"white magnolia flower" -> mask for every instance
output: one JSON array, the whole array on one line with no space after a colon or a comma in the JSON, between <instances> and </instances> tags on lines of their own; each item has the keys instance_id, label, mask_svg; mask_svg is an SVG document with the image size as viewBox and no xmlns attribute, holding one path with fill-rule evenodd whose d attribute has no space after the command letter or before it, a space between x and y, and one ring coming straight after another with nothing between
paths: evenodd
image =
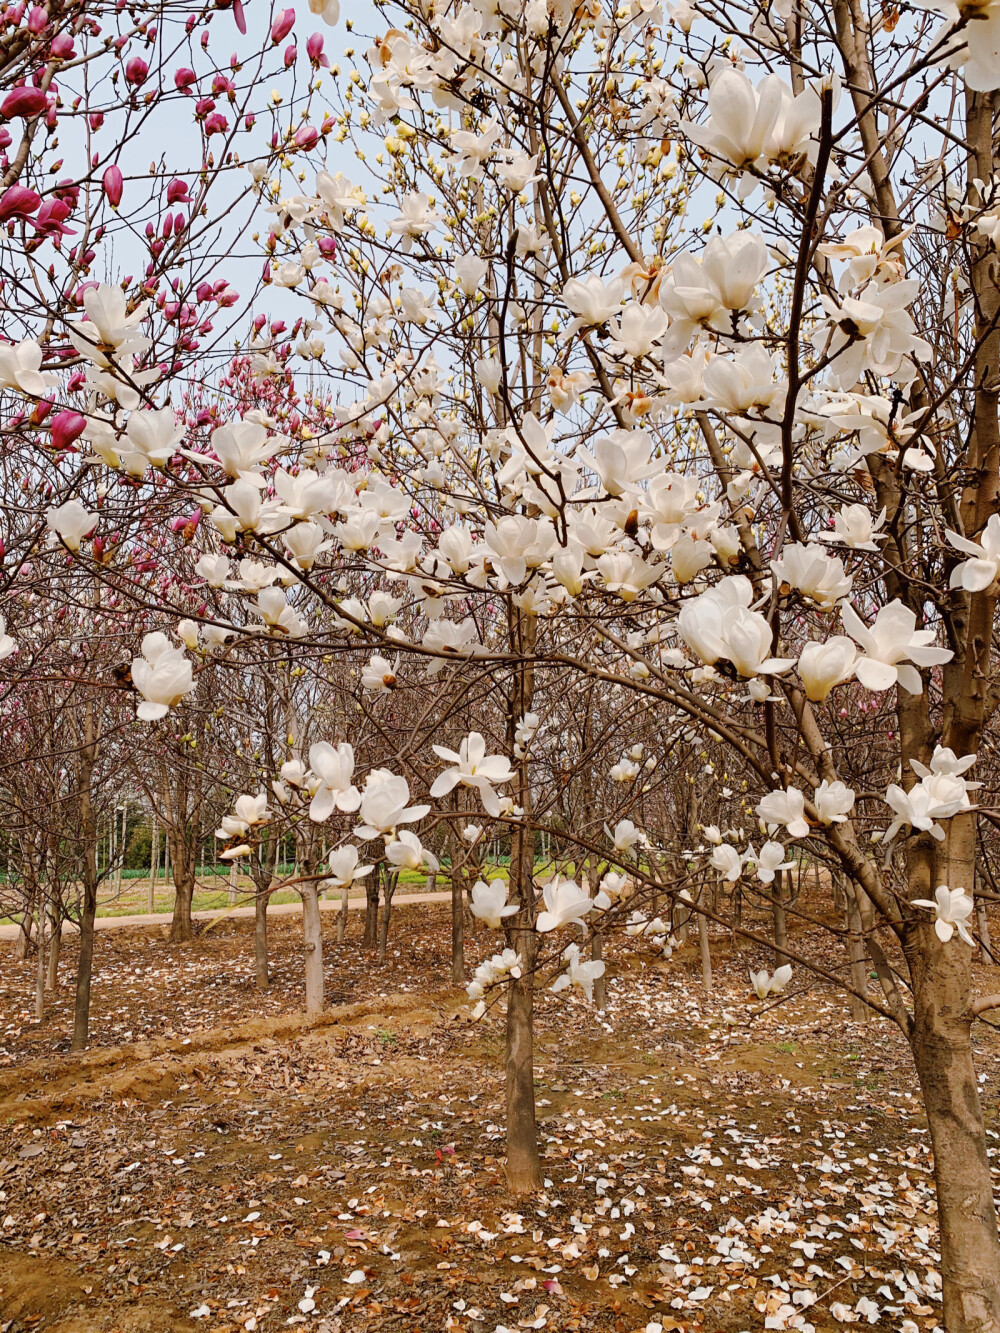
<instances>
[{"instance_id":1,"label":"white magnolia flower","mask_svg":"<svg viewBox=\"0 0 1000 1333\"><path fill-rule=\"evenodd\" d=\"M327 883L336 888L348 888L356 880L370 873L375 868L371 865L359 865L359 852L355 844L349 843L341 847L331 850L328 856L328 862L331 873Z\"/></svg>"},{"instance_id":2,"label":"white magnolia flower","mask_svg":"<svg viewBox=\"0 0 1000 1333\"><path fill-rule=\"evenodd\" d=\"M926 900L913 900L911 905L929 908L935 911L935 932L942 942L947 943L957 931L961 939L971 947L975 947L976 942L970 933L966 923L974 908L974 899L961 888L953 890L942 884L936 889L934 901Z\"/></svg>"},{"instance_id":3,"label":"white magnolia flower","mask_svg":"<svg viewBox=\"0 0 1000 1333\"><path fill-rule=\"evenodd\" d=\"M786 827L789 835L794 838L800 838L808 835L808 825L804 816L804 795L800 790L793 788L783 790L775 790L763 797L755 808L755 812L762 821L771 828L781 826Z\"/></svg>"},{"instance_id":4,"label":"white magnolia flower","mask_svg":"<svg viewBox=\"0 0 1000 1333\"><path fill-rule=\"evenodd\" d=\"M234 811L237 819L243 822L249 828L270 821L271 814L267 807L267 793L261 792L254 796L248 795L242 795L237 798L234 804Z\"/></svg>"},{"instance_id":5,"label":"white magnolia flower","mask_svg":"<svg viewBox=\"0 0 1000 1333\"><path fill-rule=\"evenodd\" d=\"M782 992L793 974L791 964L784 964L775 970L772 978L765 969L755 974L751 969L749 973L751 984L759 999L764 1000L771 994L777 994Z\"/></svg>"},{"instance_id":6,"label":"white magnolia flower","mask_svg":"<svg viewBox=\"0 0 1000 1333\"><path fill-rule=\"evenodd\" d=\"M592 910L593 904L588 894L573 881L557 875L543 887L544 910L538 914L536 929L541 933L548 933L565 924L577 924L583 928L583 918Z\"/></svg>"},{"instance_id":7,"label":"white magnolia flower","mask_svg":"<svg viewBox=\"0 0 1000 1333\"><path fill-rule=\"evenodd\" d=\"M192 665L180 649L174 647L163 633L156 631L144 636L141 646L142 656L133 659L131 667L131 681L143 698L137 709L137 716L144 721L161 719L188 694L195 689Z\"/></svg>"},{"instance_id":8,"label":"white magnolia flower","mask_svg":"<svg viewBox=\"0 0 1000 1333\"><path fill-rule=\"evenodd\" d=\"M711 866L720 872L727 881L734 883L740 878L743 868L743 860L739 853L731 845L723 843L715 846L711 858Z\"/></svg>"},{"instance_id":9,"label":"white magnolia flower","mask_svg":"<svg viewBox=\"0 0 1000 1333\"><path fill-rule=\"evenodd\" d=\"M50 530L57 534L65 546L71 551L78 551L83 540L92 533L98 521L96 515L88 512L78 500L72 499L57 507L51 507L46 512L46 521Z\"/></svg>"},{"instance_id":10,"label":"white magnolia flower","mask_svg":"<svg viewBox=\"0 0 1000 1333\"><path fill-rule=\"evenodd\" d=\"M783 548L780 558L771 562L771 568L779 584L786 583L823 608L831 608L851 591L853 577L846 574L842 563L838 558L829 556L814 544L789 544Z\"/></svg>"},{"instance_id":11,"label":"white magnolia flower","mask_svg":"<svg viewBox=\"0 0 1000 1333\"><path fill-rule=\"evenodd\" d=\"M394 689L396 685L396 673L398 669L399 659L398 654L394 664L380 654L374 654L362 670L361 679L361 685L365 690L378 693Z\"/></svg>"},{"instance_id":12,"label":"white magnolia flower","mask_svg":"<svg viewBox=\"0 0 1000 1333\"><path fill-rule=\"evenodd\" d=\"M895 600L880 609L871 627L866 626L848 602L841 603L841 613L845 629L860 644L864 654L856 664L855 673L859 681L869 690L882 691L897 683L911 694L922 693L922 683L916 667L928 667L950 661L953 655L951 650L929 646L935 637L934 630L916 630L916 615L899 600Z\"/></svg>"},{"instance_id":13,"label":"white magnolia flower","mask_svg":"<svg viewBox=\"0 0 1000 1333\"><path fill-rule=\"evenodd\" d=\"M759 881L766 884L773 883L777 872L794 867L794 861L783 860L785 849L780 843L773 841L768 841L763 844L759 855L754 855L752 847L746 860L756 865L756 873Z\"/></svg>"},{"instance_id":14,"label":"white magnolia flower","mask_svg":"<svg viewBox=\"0 0 1000 1333\"><path fill-rule=\"evenodd\" d=\"M563 953L563 961L567 966L567 970L558 976L550 989L555 993L574 985L583 990L589 1002L593 1003L593 986L595 981L605 974L605 964L602 960L582 961L579 946L572 943Z\"/></svg>"},{"instance_id":15,"label":"white magnolia flower","mask_svg":"<svg viewBox=\"0 0 1000 1333\"><path fill-rule=\"evenodd\" d=\"M416 871L424 864L429 871L436 874L439 868L439 861L433 854L423 847L417 835L409 830L399 830L394 841L386 842L386 857L391 864Z\"/></svg>"},{"instance_id":16,"label":"white magnolia flower","mask_svg":"<svg viewBox=\"0 0 1000 1333\"><path fill-rule=\"evenodd\" d=\"M825 824L840 823L845 822L854 806L855 792L840 781L830 782L824 779L815 790L813 800L820 821Z\"/></svg>"},{"instance_id":17,"label":"white magnolia flower","mask_svg":"<svg viewBox=\"0 0 1000 1333\"><path fill-rule=\"evenodd\" d=\"M853 677L860 656L855 645L847 636L837 635L822 643L811 641L804 645L797 664L797 671L803 683L807 698L814 702L824 702L835 687L849 680Z\"/></svg>"},{"instance_id":18,"label":"white magnolia flower","mask_svg":"<svg viewBox=\"0 0 1000 1333\"><path fill-rule=\"evenodd\" d=\"M500 814L500 804L493 785L511 782L515 775L505 755L486 755L486 742L481 733L473 732L462 741L458 752L437 745L431 746L437 756L453 765L437 777L430 790L430 795L435 798L445 795L459 785L478 789L485 811L496 819Z\"/></svg>"},{"instance_id":19,"label":"white magnolia flower","mask_svg":"<svg viewBox=\"0 0 1000 1333\"><path fill-rule=\"evenodd\" d=\"M841 543L854 550L877 551L876 539L883 536L878 530L885 521L886 512L884 507L878 516L873 516L865 505L857 503L842 507L834 517L834 532L820 534L820 540Z\"/></svg>"},{"instance_id":20,"label":"white magnolia flower","mask_svg":"<svg viewBox=\"0 0 1000 1333\"><path fill-rule=\"evenodd\" d=\"M971 558L956 565L951 574L949 586L953 588L960 587L969 592L983 592L992 585L1000 573L1000 515L992 513L977 543L949 530L946 533L948 541L957 549Z\"/></svg>"},{"instance_id":21,"label":"white magnolia flower","mask_svg":"<svg viewBox=\"0 0 1000 1333\"><path fill-rule=\"evenodd\" d=\"M493 929L499 929L504 919L517 913L518 909L517 904L507 904L508 888L507 882L500 878L495 878L489 884L482 880L477 880L472 889L470 909L473 915L482 920Z\"/></svg>"},{"instance_id":22,"label":"white magnolia flower","mask_svg":"<svg viewBox=\"0 0 1000 1333\"><path fill-rule=\"evenodd\" d=\"M611 838L617 851L631 853L635 848L644 846L646 841L646 835L635 826L633 822L627 819L619 820L612 833L605 825L605 830Z\"/></svg>"},{"instance_id":23,"label":"white magnolia flower","mask_svg":"<svg viewBox=\"0 0 1000 1333\"><path fill-rule=\"evenodd\" d=\"M329 818L336 809L345 812L352 812L358 809L362 798L356 787L352 785L355 759L352 744L341 742L335 747L326 742L318 742L311 746L309 752L309 767L319 780L309 808L309 817L316 822L322 822Z\"/></svg>"},{"instance_id":24,"label":"white magnolia flower","mask_svg":"<svg viewBox=\"0 0 1000 1333\"><path fill-rule=\"evenodd\" d=\"M16 650L17 645L14 639L6 633L7 625L4 617L0 615L0 661L13 654Z\"/></svg>"},{"instance_id":25,"label":"white magnolia flower","mask_svg":"<svg viewBox=\"0 0 1000 1333\"><path fill-rule=\"evenodd\" d=\"M599 275L590 275L582 279L570 278L563 288L562 299L575 317L567 326L564 336L569 336L579 329L602 325L608 322L620 309L623 299L624 283L619 279L614 279L607 285Z\"/></svg>"},{"instance_id":26,"label":"white magnolia flower","mask_svg":"<svg viewBox=\"0 0 1000 1333\"><path fill-rule=\"evenodd\" d=\"M367 776L365 786L360 798L360 811L363 822L355 831L356 836L367 839L391 833L402 823L410 823L422 818L431 810L428 804L409 806L410 793L406 779L385 769L374 769Z\"/></svg>"}]
</instances>

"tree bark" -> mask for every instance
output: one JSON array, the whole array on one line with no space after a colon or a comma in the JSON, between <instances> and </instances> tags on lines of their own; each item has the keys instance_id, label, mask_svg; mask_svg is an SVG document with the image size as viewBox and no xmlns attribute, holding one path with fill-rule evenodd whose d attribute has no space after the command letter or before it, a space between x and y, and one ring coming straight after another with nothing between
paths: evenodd
<instances>
[{"instance_id":1,"label":"tree bark","mask_svg":"<svg viewBox=\"0 0 1000 1333\"><path fill-rule=\"evenodd\" d=\"M606 973L602 973L594 982L594 1006L599 1011L603 1011L606 1006ZM603 956L603 937L601 933L595 931L591 936L590 956L592 961L601 961Z\"/></svg>"},{"instance_id":2,"label":"tree bark","mask_svg":"<svg viewBox=\"0 0 1000 1333\"><path fill-rule=\"evenodd\" d=\"M462 873L455 864L457 859L453 849L450 881L451 893L451 962L453 983L457 986L463 986L465 971L464 948L464 886L462 880Z\"/></svg>"},{"instance_id":3,"label":"tree bark","mask_svg":"<svg viewBox=\"0 0 1000 1333\"><path fill-rule=\"evenodd\" d=\"M92 704L87 703L84 720L84 744L81 750L80 805L81 838L83 845L83 895L80 925L80 936L74 1008L74 1021L71 1049L76 1052L83 1049L88 1043L98 881L98 828L91 795L91 786L97 739Z\"/></svg>"},{"instance_id":4,"label":"tree bark","mask_svg":"<svg viewBox=\"0 0 1000 1333\"><path fill-rule=\"evenodd\" d=\"M933 1148L942 1259L943 1323L949 1333L998 1333L1000 1329L1000 1251L990 1169L971 1043L969 1008L969 948L955 940L942 945L929 926L919 926L923 938L914 975L914 1020L911 1045L923 1096Z\"/></svg>"},{"instance_id":5,"label":"tree bark","mask_svg":"<svg viewBox=\"0 0 1000 1333\"><path fill-rule=\"evenodd\" d=\"M340 907L337 918L337 945L343 944L346 934L347 923L349 907L349 901L350 891L349 887L344 887L341 892L341 900Z\"/></svg>"},{"instance_id":6,"label":"tree bark","mask_svg":"<svg viewBox=\"0 0 1000 1333\"><path fill-rule=\"evenodd\" d=\"M47 989L53 992L58 991L59 977L58 971L60 960L62 932L62 919L58 913L53 912L51 916L51 932L48 959Z\"/></svg>"},{"instance_id":7,"label":"tree bark","mask_svg":"<svg viewBox=\"0 0 1000 1333\"><path fill-rule=\"evenodd\" d=\"M324 990L322 928L318 891L314 885L301 886L300 892L303 908L303 926L305 962L306 1013L319 1014L324 1010Z\"/></svg>"},{"instance_id":8,"label":"tree bark","mask_svg":"<svg viewBox=\"0 0 1000 1333\"><path fill-rule=\"evenodd\" d=\"M174 868L175 894L169 938L170 943L186 942L192 940L194 933L193 922L191 913L195 879L193 866L189 874L182 871L178 875L178 864L175 857Z\"/></svg>"},{"instance_id":9,"label":"tree bark","mask_svg":"<svg viewBox=\"0 0 1000 1333\"><path fill-rule=\"evenodd\" d=\"M385 961L386 956L391 910L392 899L398 882L398 871L392 871L385 875L383 885L383 908L378 937L378 947L376 961L380 964Z\"/></svg>"},{"instance_id":10,"label":"tree bark","mask_svg":"<svg viewBox=\"0 0 1000 1333\"><path fill-rule=\"evenodd\" d=\"M858 888L853 885L844 885L844 912L848 935L848 948L850 975L852 987L863 995L867 992L867 963L864 943L862 914L858 899ZM870 1012L867 1006L859 996L852 994L848 997L852 1021L862 1023L866 1021Z\"/></svg>"},{"instance_id":11,"label":"tree bark","mask_svg":"<svg viewBox=\"0 0 1000 1333\"><path fill-rule=\"evenodd\" d=\"M370 951L376 948L378 933L378 912L381 871L380 865L376 864L375 869L365 880L366 903L364 930L362 945L363 949Z\"/></svg>"},{"instance_id":12,"label":"tree bark","mask_svg":"<svg viewBox=\"0 0 1000 1333\"><path fill-rule=\"evenodd\" d=\"M534 961L524 956L526 952L534 955L533 936L527 931L523 933L520 951L524 960L524 974L510 984L508 991L506 1021L506 1173L509 1186L515 1194L529 1193L541 1188L542 1176L537 1141L533 1062L533 1011L534 985L531 970Z\"/></svg>"},{"instance_id":13,"label":"tree bark","mask_svg":"<svg viewBox=\"0 0 1000 1333\"><path fill-rule=\"evenodd\" d=\"M787 923L784 902L784 882L783 877L786 872L777 871L772 887L772 905L774 948L774 964L777 968L787 961Z\"/></svg>"},{"instance_id":14,"label":"tree bark","mask_svg":"<svg viewBox=\"0 0 1000 1333\"><path fill-rule=\"evenodd\" d=\"M698 935L703 989L708 993L712 992L713 982L712 967L708 929L708 920L704 913L699 911L697 914L698 918Z\"/></svg>"},{"instance_id":15,"label":"tree bark","mask_svg":"<svg viewBox=\"0 0 1000 1333\"><path fill-rule=\"evenodd\" d=\"M44 905L40 905L39 912L37 935L37 956L35 998L35 1017L37 1022L41 1023L44 1018L45 974L46 967L45 934L45 914Z\"/></svg>"},{"instance_id":16,"label":"tree bark","mask_svg":"<svg viewBox=\"0 0 1000 1333\"><path fill-rule=\"evenodd\" d=\"M159 865L159 834L155 812L151 819L150 879L147 895L147 913L152 914L155 910L155 891Z\"/></svg>"},{"instance_id":17,"label":"tree bark","mask_svg":"<svg viewBox=\"0 0 1000 1333\"><path fill-rule=\"evenodd\" d=\"M268 889L255 894L255 918L254 941L256 985L259 992L267 992L270 986L267 923L267 909L271 893Z\"/></svg>"}]
</instances>

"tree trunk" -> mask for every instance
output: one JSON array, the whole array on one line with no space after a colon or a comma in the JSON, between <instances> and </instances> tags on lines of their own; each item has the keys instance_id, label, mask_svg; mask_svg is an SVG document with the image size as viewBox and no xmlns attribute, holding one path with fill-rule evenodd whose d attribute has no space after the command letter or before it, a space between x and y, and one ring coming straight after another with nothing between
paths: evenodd
<instances>
[{"instance_id":1,"label":"tree trunk","mask_svg":"<svg viewBox=\"0 0 1000 1333\"><path fill-rule=\"evenodd\" d=\"M194 930L191 912L195 882L195 875L193 866L189 873L182 873L178 876L178 865L175 857L174 873L175 877L175 894L169 939L170 943L188 942L193 938Z\"/></svg>"},{"instance_id":2,"label":"tree trunk","mask_svg":"<svg viewBox=\"0 0 1000 1333\"><path fill-rule=\"evenodd\" d=\"M46 986L52 993L58 990L59 977L58 973L61 949L62 929L62 920L58 914L53 913L51 917L51 932L48 959L48 972Z\"/></svg>"},{"instance_id":3,"label":"tree trunk","mask_svg":"<svg viewBox=\"0 0 1000 1333\"><path fill-rule=\"evenodd\" d=\"M322 930L318 891L314 885L304 886L299 889L303 907L303 924L305 963L306 1011L309 1015L322 1013L324 1008L324 988Z\"/></svg>"},{"instance_id":4,"label":"tree trunk","mask_svg":"<svg viewBox=\"0 0 1000 1333\"><path fill-rule=\"evenodd\" d=\"M381 867L377 864L370 876L365 880L366 905L364 931L362 945L363 949L371 951L376 947L378 932L378 915L379 893L381 874Z\"/></svg>"},{"instance_id":5,"label":"tree trunk","mask_svg":"<svg viewBox=\"0 0 1000 1333\"><path fill-rule=\"evenodd\" d=\"M1000 1329L1000 1252L991 1175L971 1043L969 1011L969 955L966 946L955 940L943 945L929 926L921 926L921 946L914 970L914 1021L911 1045L920 1082L933 1147L942 1261L943 1323L949 1333L998 1333Z\"/></svg>"},{"instance_id":6,"label":"tree trunk","mask_svg":"<svg viewBox=\"0 0 1000 1333\"><path fill-rule=\"evenodd\" d=\"M594 1006L599 1011L603 1011L606 1006L606 974L602 973L594 982ZM603 956L603 937L601 933L595 931L591 936L591 943L590 956L592 961L600 961Z\"/></svg>"},{"instance_id":7,"label":"tree trunk","mask_svg":"<svg viewBox=\"0 0 1000 1333\"><path fill-rule=\"evenodd\" d=\"M254 941L256 984L258 991L267 993L270 985L269 970L267 922L267 909L270 896L270 890L258 891L255 897L255 918Z\"/></svg>"},{"instance_id":8,"label":"tree trunk","mask_svg":"<svg viewBox=\"0 0 1000 1333\"><path fill-rule=\"evenodd\" d=\"M774 950L774 964L777 968L785 963L787 955L787 925L784 901L784 872L777 871L772 887L772 903Z\"/></svg>"},{"instance_id":9,"label":"tree trunk","mask_svg":"<svg viewBox=\"0 0 1000 1333\"><path fill-rule=\"evenodd\" d=\"M450 885L451 889L451 959L453 983L457 986L463 986L465 972L464 949L464 888L461 871L455 865L456 858L453 850Z\"/></svg>"},{"instance_id":10,"label":"tree trunk","mask_svg":"<svg viewBox=\"0 0 1000 1333\"><path fill-rule=\"evenodd\" d=\"M845 919L848 932L848 949L851 983L853 988L863 994L867 993L867 964L863 934L862 912L859 905L856 886L844 885ZM859 996L853 994L848 997L852 1021L862 1023L866 1021L869 1015L869 1008Z\"/></svg>"},{"instance_id":11,"label":"tree trunk","mask_svg":"<svg viewBox=\"0 0 1000 1333\"><path fill-rule=\"evenodd\" d=\"M712 967L708 928L708 920L704 913L698 911L698 935L703 989L709 994L712 990L713 984Z\"/></svg>"},{"instance_id":12,"label":"tree trunk","mask_svg":"<svg viewBox=\"0 0 1000 1333\"><path fill-rule=\"evenodd\" d=\"M159 866L159 834L156 816L154 812L151 822L150 880L147 896L147 913L152 914L155 910L155 892Z\"/></svg>"},{"instance_id":13,"label":"tree trunk","mask_svg":"<svg viewBox=\"0 0 1000 1333\"><path fill-rule=\"evenodd\" d=\"M15 946L13 957L15 962L23 962L27 959L29 947L31 942L33 921L30 901L25 907L19 925L19 931Z\"/></svg>"},{"instance_id":14,"label":"tree trunk","mask_svg":"<svg viewBox=\"0 0 1000 1333\"><path fill-rule=\"evenodd\" d=\"M537 1142L533 1062L533 1008L534 988L531 959L524 957L526 952L534 953L533 936L527 931L522 934L520 951L524 960L524 974L509 985L507 1000L506 1027L506 1173L509 1186L515 1194L529 1193L542 1188L542 1174Z\"/></svg>"},{"instance_id":15,"label":"tree trunk","mask_svg":"<svg viewBox=\"0 0 1000 1333\"><path fill-rule=\"evenodd\" d=\"M398 871L387 873L384 879L383 892L383 909L378 938L378 948L376 961L380 964L385 961L386 956L391 910L392 899L398 882Z\"/></svg>"},{"instance_id":16,"label":"tree trunk","mask_svg":"<svg viewBox=\"0 0 1000 1333\"><path fill-rule=\"evenodd\" d=\"M985 901L980 897L976 904L976 930L980 942L984 960L992 960L992 944Z\"/></svg>"},{"instance_id":17,"label":"tree trunk","mask_svg":"<svg viewBox=\"0 0 1000 1333\"><path fill-rule=\"evenodd\" d=\"M347 923L349 907L349 901L350 891L349 887L344 887L341 892L341 902L337 920L337 945L343 944L346 934Z\"/></svg>"},{"instance_id":18,"label":"tree trunk","mask_svg":"<svg viewBox=\"0 0 1000 1333\"><path fill-rule=\"evenodd\" d=\"M37 933L37 956L35 998L35 1017L37 1022L42 1023L44 1016L45 976L46 965L45 936L45 915L44 906L40 906Z\"/></svg>"},{"instance_id":19,"label":"tree trunk","mask_svg":"<svg viewBox=\"0 0 1000 1333\"><path fill-rule=\"evenodd\" d=\"M83 896L80 923L80 935L74 1008L74 1021L71 1049L76 1052L84 1049L88 1042L98 881L98 829L91 796L91 782L96 749L96 736L92 706L89 702L85 710L84 731L85 743L81 753L80 809L81 838L83 845Z\"/></svg>"}]
</instances>

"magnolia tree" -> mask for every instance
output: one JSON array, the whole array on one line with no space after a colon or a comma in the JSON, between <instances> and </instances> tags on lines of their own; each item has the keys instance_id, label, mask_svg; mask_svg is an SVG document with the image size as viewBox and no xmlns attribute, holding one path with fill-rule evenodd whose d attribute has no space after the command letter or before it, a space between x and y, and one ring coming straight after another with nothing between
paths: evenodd
<instances>
[{"instance_id":1,"label":"magnolia tree","mask_svg":"<svg viewBox=\"0 0 1000 1333\"><path fill-rule=\"evenodd\" d=\"M217 670L306 672L320 704L342 655L363 653L361 690L377 696L407 682L430 687L399 761L362 748L358 721L344 715L305 749L290 730L275 788L240 793L231 854L246 854L273 798L328 833L331 882L344 888L369 865L427 866L426 819L504 830L510 881L473 887L473 910L507 937L469 987L478 1013L507 993L508 1178L518 1191L541 1184L532 1089L532 1003L542 972L590 992L604 967L557 931L630 919L627 893L687 895L682 912L721 917L737 899L691 893L692 871L665 862L678 801L656 798L648 763L697 754L704 735L740 782L712 792L713 827L684 802L685 866L763 896L805 849L837 873L853 906L853 966L838 971L799 955L784 936L775 975L753 977L758 994L780 991L795 964L826 976L899 1025L912 1049L934 1143L948 1331L1000 1329L1000 1255L970 1029L1000 998L971 994L971 929L978 832L976 761L994 726L993 624L1000 569L996 118L1000 68L1000 3L881 6L578 0L391 0L376 32L350 39L348 77L308 39L309 82L297 85L298 50L281 54L293 91L257 127L248 108L259 67L176 66L198 24L243 23L242 8L197 16L178 46L165 20L121 30L118 111L133 128L166 94L192 92L203 151L168 230L156 195L145 278L124 277L97 243L100 210L121 207L128 191L100 159L43 200L29 173L48 165L64 98L46 10L17 15L25 56L3 108L24 126L29 149L9 162L3 380L19 414L10 430L8 489L20 488L5 572L11 590L3 670L20 672L18 580L45 527L81 582L149 614L131 669L139 726L173 729ZM243 321L241 350L262 402L191 425L180 408L220 307ZM251 168L231 193L252 208L268 292L238 297L220 275L210 185L236 171L238 154ZM571 741L578 759L557 776L552 754L571 737L557 700L576 698L592 715L643 721L598 775L589 731ZM137 532L148 522L180 534L190 575L140 582ZM559 832L575 876L535 886L536 834L558 803L573 814ZM267 387L279 378L320 391L320 411L281 415ZM457 683L485 710L463 738L445 697ZM849 724L864 707L882 720L878 742L863 753ZM274 13L264 53L290 39L294 14ZM669 944L669 928L640 906L634 929ZM77 210L87 233L70 252L60 230ZM98 17L73 28L81 54ZM98 134L101 110L73 109ZM237 127L208 99L240 107ZM578 883L591 856L603 878ZM334 23L336 3L310 6Z\"/></svg>"}]
</instances>

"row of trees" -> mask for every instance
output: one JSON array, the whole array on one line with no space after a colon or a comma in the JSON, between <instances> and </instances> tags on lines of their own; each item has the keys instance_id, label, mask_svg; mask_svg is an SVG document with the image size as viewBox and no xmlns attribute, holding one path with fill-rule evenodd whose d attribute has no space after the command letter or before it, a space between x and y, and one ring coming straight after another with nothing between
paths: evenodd
<instances>
[{"instance_id":1,"label":"row of trees","mask_svg":"<svg viewBox=\"0 0 1000 1333\"><path fill-rule=\"evenodd\" d=\"M302 893L308 1007L322 1005L321 885L379 884L448 856L456 897L452 968L460 976L461 894L504 938L469 984L475 1014L506 1001L509 1181L520 1192L540 1184L532 1079L532 997L541 983L601 990L600 936L618 927L668 950L673 932L696 920L709 982L708 921L791 965L897 1023L909 1041L934 1143L948 1333L1000 1328L1000 1250L970 1032L1000 997L972 995L973 909L996 895L991 802L996 703L994 625L1000 563L1000 312L997 175L1000 3L882 6L580 0L384 0L376 28L333 60L292 11L60 3L4 10L2 193L3 572L0 584L6 833L41 922L62 883L78 898L82 933L77 1039L84 1040L100 832L127 779L166 828L177 895L175 936L189 934L196 847L215 818L262 902L282 882ZM800 953L788 922L808 913L839 945L824 961ZM486 845L510 848L506 883L476 882ZM137 153L166 119L182 125L147 169ZM813 895L792 900L789 872L817 867ZM276 876L278 840L295 838L296 873ZM540 836L557 858L552 881L535 875ZM332 25L339 6L318 0L310 9Z\"/></svg>"}]
</instances>

